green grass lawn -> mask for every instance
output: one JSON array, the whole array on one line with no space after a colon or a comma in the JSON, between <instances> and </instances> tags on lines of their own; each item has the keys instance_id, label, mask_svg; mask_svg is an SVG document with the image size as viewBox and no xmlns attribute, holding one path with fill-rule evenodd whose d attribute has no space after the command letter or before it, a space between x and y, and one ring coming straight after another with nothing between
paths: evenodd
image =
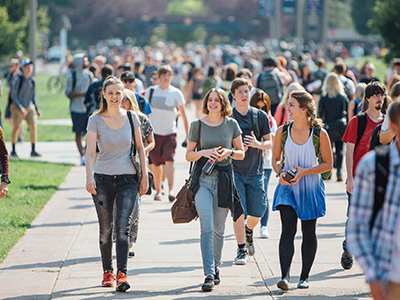
<instances>
[{"instance_id":1,"label":"green grass lawn","mask_svg":"<svg viewBox=\"0 0 400 300\"><path fill-rule=\"evenodd\" d=\"M16 159L10 162L10 179L12 182L9 186L9 194L4 198L0 199L0 262L2 262L9 251L23 235L26 229L30 227L31 222L32 222L64 180L72 165L56 164L33 161L26 161Z\"/></svg>"},{"instance_id":2,"label":"green grass lawn","mask_svg":"<svg viewBox=\"0 0 400 300\"><path fill-rule=\"evenodd\" d=\"M46 125L37 125L37 141L41 142L42 141L75 141L75 135L72 131L71 126ZM11 125L7 123L3 123L4 136L6 141L10 141L11 133L12 129ZM24 123L24 130L25 134L24 141L29 142L29 134L28 127L26 123Z\"/></svg>"}]
</instances>

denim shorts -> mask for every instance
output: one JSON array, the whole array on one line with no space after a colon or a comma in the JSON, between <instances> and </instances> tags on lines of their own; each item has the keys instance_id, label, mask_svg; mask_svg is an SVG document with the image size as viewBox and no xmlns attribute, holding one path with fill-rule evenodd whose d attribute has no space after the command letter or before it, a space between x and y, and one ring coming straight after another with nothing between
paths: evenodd
<instances>
[{"instance_id":1,"label":"denim shorts","mask_svg":"<svg viewBox=\"0 0 400 300\"><path fill-rule=\"evenodd\" d=\"M267 207L267 201L265 197L264 182L263 175L255 176L246 176L235 172L234 175L236 187L244 210L244 214L259 218L263 217L265 211Z\"/></svg>"}]
</instances>

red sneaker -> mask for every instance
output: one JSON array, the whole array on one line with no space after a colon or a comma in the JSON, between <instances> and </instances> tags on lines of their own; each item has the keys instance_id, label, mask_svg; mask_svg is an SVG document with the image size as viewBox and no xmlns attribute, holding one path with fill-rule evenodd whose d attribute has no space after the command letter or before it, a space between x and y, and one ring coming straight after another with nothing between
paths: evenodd
<instances>
[{"instance_id":1,"label":"red sneaker","mask_svg":"<svg viewBox=\"0 0 400 300\"><path fill-rule=\"evenodd\" d=\"M114 285L115 277L114 278L112 270L105 270L103 274L103 278L102 285L106 287L112 287Z\"/></svg>"},{"instance_id":2,"label":"red sneaker","mask_svg":"<svg viewBox=\"0 0 400 300\"><path fill-rule=\"evenodd\" d=\"M130 288L130 286L128 282L127 283L127 278L126 274L125 274L120 271L118 271L117 278L117 285L116 289L117 291L124 292Z\"/></svg>"}]
</instances>

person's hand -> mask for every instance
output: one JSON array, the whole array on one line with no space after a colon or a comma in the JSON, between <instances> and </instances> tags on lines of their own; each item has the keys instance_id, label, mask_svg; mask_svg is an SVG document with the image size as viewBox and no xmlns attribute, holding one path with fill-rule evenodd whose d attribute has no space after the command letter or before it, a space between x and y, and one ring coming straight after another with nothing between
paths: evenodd
<instances>
[{"instance_id":1,"label":"person's hand","mask_svg":"<svg viewBox=\"0 0 400 300\"><path fill-rule=\"evenodd\" d=\"M218 152L221 151L221 146L220 146L215 148L204 150L202 150L201 155L205 157L219 160L221 154Z\"/></svg>"},{"instance_id":2,"label":"person's hand","mask_svg":"<svg viewBox=\"0 0 400 300\"><path fill-rule=\"evenodd\" d=\"M140 195L143 195L147 193L149 186L148 174L146 173L144 174L143 175L140 183L140 187L139 191Z\"/></svg>"},{"instance_id":3,"label":"person's hand","mask_svg":"<svg viewBox=\"0 0 400 300\"><path fill-rule=\"evenodd\" d=\"M25 108L23 106L19 112L23 117L26 117L27 116L27 112Z\"/></svg>"},{"instance_id":4,"label":"person's hand","mask_svg":"<svg viewBox=\"0 0 400 300\"><path fill-rule=\"evenodd\" d=\"M41 116L41 112L40 109L37 109L36 111L39 118Z\"/></svg>"},{"instance_id":5,"label":"person's hand","mask_svg":"<svg viewBox=\"0 0 400 300\"><path fill-rule=\"evenodd\" d=\"M348 177L346 184L346 189L348 193L352 194L352 189L354 186L354 180L349 178Z\"/></svg>"},{"instance_id":6,"label":"person's hand","mask_svg":"<svg viewBox=\"0 0 400 300\"><path fill-rule=\"evenodd\" d=\"M370 285L371 294L374 300L388 300L390 296L390 292L388 287L383 281L378 279L378 280L373 281Z\"/></svg>"},{"instance_id":7,"label":"person's hand","mask_svg":"<svg viewBox=\"0 0 400 300\"><path fill-rule=\"evenodd\" d=\"M217 152L221 155L220 156L218 159L219 163L220 162L225 159L229 156L230 156L233 150L233 149L222 148Z\"/></svg>"},{"instance_id":8,"label":"person's hand","mask_svg":"<svg viewBox=\"0 0 400 300\"><path fill-rule=\"evenodd\" d=\"M97 189L95 181L92 178L91 180L87 180L86 189L89 193L93 195L97 195L96 189Z\"/></svg>"},{"instance_id":9,"label":"person's hand","mask_svg":"<svg viewBox=\"0 0 400 300\"><path fill-rule=\"evenodd\" d=\"M279 176L279 183L282 185L291 185L291 183L289 183L283 178L286 176L285 172L281 172Z\"/></svg>"},{"instance_id":10,"label":"person's hand","mask_svg":"<svg viewBox=\"0 0 400 300\"><path fill-rule=\"evenodd\" d=\"M294 178L291 180L292 184L298 184L300 179L306 175L306 169L300 167L293 164L293 167L297 169L297 172Z\"/></svg>"},{"instance_id":11,"label":"person's hand","mask_svg":"<svg viewBox=\"0 0 400 300\"><path fill-rule=\"evenodd\" d=\"M252 130L251 135L246 135L244 138L244 145L248 147L259 148L260 144L260 143L256 138L253 131Z\"/></svg>"},{"instance_id":12,"label":"person's hand","mask_svg":"<svg viewBox=\"0 0 400 300\"><path fill-rule=\"evenodd\" d=\"M182 147L186 148L187 146L187 139L185 139L182 143Z\"/></svg>"},{"instance_id":13,"label":"person's hand","mask_svg":"<svg viewBox=\"0 0 400 300\"><path fill-rule=\"evenodd\" d=\"M2 181L0 187L1 195L0 193L0 198L2 198L8 195L8 185L7 183L3 181L3 183Z\"/></svg>"}]
</instances>

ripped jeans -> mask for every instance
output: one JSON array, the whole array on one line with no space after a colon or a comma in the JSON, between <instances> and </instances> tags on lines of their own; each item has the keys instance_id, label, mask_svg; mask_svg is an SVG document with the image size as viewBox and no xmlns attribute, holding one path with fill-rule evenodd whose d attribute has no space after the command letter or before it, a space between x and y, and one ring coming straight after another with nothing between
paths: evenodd
<instances>
[{"instance_id":1,"label":"ripped jeans","mask_svg":"<svg viewBox=\"0 0 400 300\"><path fill-rule=\"evenodd\" d=\"M94 178L96 185L96 189L97 195L92 195L94 201L99 223L100 249L102 260L103 270L113 270L112 263L112 239L114 202L115 204L116 253L117 261L117 270L126 274L127 270L127 265L129 246L130 225L132 221L132 211L138 207L138 190L137 175L130 174L122 175L107 175L94 173Z\"/></svg>"}]
</instances>

